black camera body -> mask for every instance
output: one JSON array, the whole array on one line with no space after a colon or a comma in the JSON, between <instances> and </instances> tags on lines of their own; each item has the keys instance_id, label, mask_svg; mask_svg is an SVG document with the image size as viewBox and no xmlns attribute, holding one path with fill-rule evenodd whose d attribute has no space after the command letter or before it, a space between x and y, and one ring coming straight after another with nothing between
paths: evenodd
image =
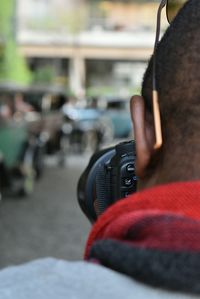
<instances>
[{"instance_id":1,"label":"black camera body","mask_svg":"<svg viewBox=\"0 0 200 299\"><path fill-rule=\"evenodd\" d=\"M119 144L113 147L102 150L93 155L86 169L80 177L78 185L78 200L81 208L91 222L95 222L99 215L103 213L108 207L117 201L126 197L130 194L136 192L137 184L137 178L135 174L135 160L136 156L135 151L135 141L127 141Z\"/></svg>"}]
</instances>

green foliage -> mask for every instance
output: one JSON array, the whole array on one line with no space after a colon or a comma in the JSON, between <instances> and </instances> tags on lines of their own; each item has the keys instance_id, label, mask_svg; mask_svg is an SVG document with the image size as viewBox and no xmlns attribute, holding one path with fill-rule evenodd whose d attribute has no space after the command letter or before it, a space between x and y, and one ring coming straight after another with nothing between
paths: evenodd
<instances>
[{"instance_id":1,"label":"green foliage","mask_svg":"<svg viewBox=\"0 0 200 299\"><path fill-rule=\"evenodd\" d=\"M12 13L14 6L14 1L12 0L1 0L0 3L0 36L4 38L3 39L7 37L7 36L11 34L12 30L13 15Z\"/></svg>"},{"instance_id":2,"label":"green foliage","mask_svg":"<svg viewBox=\"0 0 200 299\"><path fill-rule=\"evenodd\" d=\"M45 30L54 31L62 30L66 32L67 31L72 34L77 34L85 27L87 23L88 11L88 6L87 4L85 5L80 5L79 7L75 7L72 9L66 9L55 11L40 17L35 18L31 18L28 20L26 22L27 27L34 30Z\"/></svg>"},{"instance_id":3,"label":"green foliage","mask_svg":"<svg viewBox=\"0 0 200 299\"><path fill-rule=\"evenodd\" d=\"M91 86L86 89L86 96L90 97L101 96L120 96L118 95L123 93L122 92L120 89L113 86ZM128 94L130 96L134 94L141 94L140 87L136 86L137 87L127 87L125 91L127 95Z\"/></svg>"},{"instance_id":4,"label":"green foliage","mask_svg":"<svg viewBox=\"0 0 200 299\"><path fill-rule=\"evenodd\" d=\"M14 41L10 40L7 40L3 47L3 50L0 56L0 81L3 82L8 82L24 84L29 84L31 80L31 74L27 67L27 66L24 59L19 53L16 45Z\"/></svg>"},{"instance_id":5,"label":"green foliage","mask_svg":"<svg viewBox=\"0 0 200 299\"><path fill-rule=\"evenodd\" d=\"M48 83L54 83L55 77L55 73L54 69L50 66L46 66L41 68L40 68L34 73L33 80L34 83L39 83L43 84Z\"/></svg>"},{"instance_id":6,"label":"green foliage","mask_svg":"<svg viewBox=\"0 0 200 299\"><path fill-rule=\"evenodd\" d=\"M15 39L15 33L14 33L16 29L14 20L15 8L15 0L0 0L0 39L1 43L0 60L0 82L7 82L18 83L26 85L31 82L31 74L26 64L25 60L19 52Z\"/></svg>"},{"instance_id":7,"label":"green foliage","mask_svg":"<svg viewBox=\"0 0 200 299\"><path fill-rule=\"evenodd\" d=\"M160 0L107 0L108 2L119 3L143 3L156 2L160 2ZM90 3L98 3L102 2L102 0L89 0Z\"/></svg>"}]
</instances>

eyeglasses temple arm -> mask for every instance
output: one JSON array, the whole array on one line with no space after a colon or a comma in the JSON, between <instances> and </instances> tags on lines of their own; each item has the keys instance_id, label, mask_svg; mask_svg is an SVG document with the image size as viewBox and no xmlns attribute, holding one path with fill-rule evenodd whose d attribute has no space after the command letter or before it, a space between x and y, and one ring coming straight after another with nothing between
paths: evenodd
<instances>
[{"instance_id":1,"label":"eyeglasses temple arm","mask_svg":"<svg viewBox=\"0 0 200 299\"><path fill-rule=\"evenodd\" d=\"M153 58L153 94L152 94L154 121L155 133L155 137L156 141L154 145L154 149L159 149L162 145L163 141L162 138L161 121L159 105L158 98L158 94L156 82L156 53L157 47L159 40L160 34L161 14L163 7L167 4L167 0L162 0L159 7L157 15L156 37L155 40Z\"/></svg>"},{"instance_id":2,"label":"eyeglasses temple arm","mask_svg":"<svg viewBox=\"0 0 200 299\"><path fill-rule=\"evenodd\" d=\"M161 13L164 6L167 5L167 0L162 0L159 6L157 14L157 19L156 34L154 46L153 57L153 90L157 90L156 80L155 76L156 72L156 57L155 53L156 55L157 46L159 41L160 35L160 31L161 17Z\"/></svg>"}]
</instances>

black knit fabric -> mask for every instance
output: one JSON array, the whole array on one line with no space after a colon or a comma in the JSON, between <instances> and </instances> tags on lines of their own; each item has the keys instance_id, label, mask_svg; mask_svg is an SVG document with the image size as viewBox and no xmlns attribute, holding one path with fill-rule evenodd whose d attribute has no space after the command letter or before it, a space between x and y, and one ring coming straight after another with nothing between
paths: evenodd
<instances>
[{"instance_id":1,"label":"black knit fabric","mask_svg":"<svg viewBox=\"0 0 200 299\"><path fill-rule=\"evenodd\" d=\"M200 253L163 251L151 249L137 248L121 242L112 240L102 240L94 243L90 253L90 259L94 258L100 261L102 265L127 275L135 279L151 285L157 287L175 291L192 293L195 294L200 294Z\"/></svg>"}]
</instances>

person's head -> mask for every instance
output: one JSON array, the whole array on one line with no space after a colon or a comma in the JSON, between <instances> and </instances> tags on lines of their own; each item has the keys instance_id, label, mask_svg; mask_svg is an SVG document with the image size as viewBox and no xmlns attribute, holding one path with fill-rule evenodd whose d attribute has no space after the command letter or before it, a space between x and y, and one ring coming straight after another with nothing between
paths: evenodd
<instances>
[{"instance_id":1,"label":"person's head","mask_svg":"<svg viewBox=\"0 0 200 299\"><path fill-rule=\"evenodd\" d=\"M152 57L145 74L142 89L142 97L138 96L134 96L131 101L131 111L134 127L137 155L137 173L140 178L140 188L143 188L163 183L188 180L200 179L200 0L189 0L181 10L172 23L161 40L156 51L156 79L158 90L161 115L163 138L163 144L160 150L154 150L155 138L151 104L152 100Z\"/></svg>"}]
</instances>

